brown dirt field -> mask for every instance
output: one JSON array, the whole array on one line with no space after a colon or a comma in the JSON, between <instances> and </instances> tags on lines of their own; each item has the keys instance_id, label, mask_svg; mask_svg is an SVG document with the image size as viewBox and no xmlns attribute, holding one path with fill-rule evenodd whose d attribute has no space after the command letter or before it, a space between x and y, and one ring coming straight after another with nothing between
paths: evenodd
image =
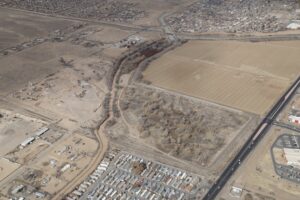
<instances>
[{"instance_id":1,"label":"brown dirt field","mask_svg":"<svg viewBox=\"0 0 300 200\"><path fill-rule=\"evenodd\" d=\"M169 52L151 64L144 73L145 79L151 81L153 85L201 98L221 104L257 114L264 114L276 100L285 90L294 78L298 76L300 69L299 63L300 59L299 55L300 49L294 43L300 44L298 41L288 42L270 42L258 43L227 41L191 41L176 49Z\"/></svg>"},{"instance_id":2,"label":"brown dirt field","mask_svg":"<svg viewBox=\"0 0 300 200\"><path fill-rule=\"evenodd\" d=\"M24 164L30 162L32 163L36 158L38 154L45 150L45 149L49 147L49 144L43 140L37 139L39 140L36 140L25 148L17 151L15 151L6 155L5 158L7 158L13 161L23 165Z\"/></svg>"},{"instance_id":3,"label":"brown dirt field","mask_svg":"<svg viewBox=\"0 0 300 200\"><path fill-rule=\"evenodd\" d=\"M44 172L44 176L50 176L54 181L50 181L47 185L43 186L43 190L53 194L55 192L56 192L77 176L87 167L95 152L97 148L97 143L93 140L84 136L77 134L73 134L72 137L67 137L58 144L50 149L45 156L41 156L35 163L34 168L42 170ZM58 175L58 171L68 162L71 166L70 168ZM56 162L55 166L50 164L50 160L55 160Z\"/></svg>"},{"instance_id":4,"label":"brown dirt field","mask_svg":"<svg viewBox=\"0 0 300 200\"><path fill-rule=\"evenodd\" d=\"M80 58L87 57L91 52L91 50L83 49L83 47L75 46L68 43L45 43L40 45L10 56L1 59L0 69L0 94L6 94L13 91L21 88L29 82L33 83L40 80L50 74L54 73L63 68L63 67L59 61L60 56L66 57L70 55L80 57Z\"/></svg>"},{"instance_id":5,"label":"brown dirt field","mask_svg":"<svg viewBox=\"0 0 300 200\"><path fill-rule=\"evenodd\" d=\"M13 163L6 159L2 158L0 158L0 181L7 177L8 176L14 171L19 168L20 165L16 163Z\"/></svg>"},{"instance_id":6,"label":"brown dirt field","mask_svg":"<svg viewBox=\"0 0 300 200\"><path fill-rule=\"evenodd\" d=\"M0 113L6 117L1 118L0 123L0 155L3 156L13 150L26 139L30 137L40 128L46 125L38 121L34 121L34 119L32 118L28 118L24 116L20 115L4 110L0 109Z\"/></svg>"},{"instance_id":7,"label":"brown dirt field","mask_svg":"<svg viewBox=\"0 0 300 200\"><path fill-rule=\"evenodd\" d=\"M296 95L293 102L292 107L297 110L300 110L300 95Z\"/></svg>"},{"instance_id":8,"label":"brown dirt field","mask_svg":"<svg viewBox=\"0 0 300 200\"><path fill-rule=\"evenodd\" d=\"M37 15L17 11L9 10L5 8L0 8L0 50L7 48L19 43L30 40L36 37L42 37L48 35L52 31L64 28L73 22L69 20L58 19L42 16L35 17Z\"/></svg>"},{"instance_id":9,"label":"brown dirt field","mask_svg":"<svg viewBox=\"0 0 300 200\"><path fill-rule=\"evenodd\" d=\"M95 41L100 41L106 43L118 42L119 41L135 33L136 32L130 31L128 31L114 28L110 27L103 27L103 28L96 32L88 36L87 39Z\"/></svg>"},{"instance_id":10,"label":"brown dirt field","mask_svg":"<svg viewBox=\"0 0 300 200\"><path fill-rule=\"evenodd\" d=\"M285 158L283 149L278 148L274 148L273 151L274 158L276 161L276 162L280 164L285 165L287 164L287 162Z\"/></svg>"},{"instance_id":11,"label":"brown dirt field","mask_svg":"<svg viewBox=\"0 0 300 200\"><path fill-rule=\"evenodd\" d=\"M291 101L286 105L284 109L278 117L277 120L283 123L294 126L299 128L299 125L298 125L294 123L289 120L289 115L293 113L291 112L294 110L300 110L300 94L295 94L295 95Z\"/></svg>"}]
</instances>

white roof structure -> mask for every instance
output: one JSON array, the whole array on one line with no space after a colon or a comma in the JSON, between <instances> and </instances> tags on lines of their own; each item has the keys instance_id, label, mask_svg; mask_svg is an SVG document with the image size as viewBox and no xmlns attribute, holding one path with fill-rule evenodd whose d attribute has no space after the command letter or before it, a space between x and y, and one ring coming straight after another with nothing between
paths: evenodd
<instances>
[{"instance_id":1,"label":"white roof structure","mask_svg":"<svg viewBox=\"0 0 300 200\"><path fill-rule=\"evenodd\" d=\"M30 137L28 138L24 141L21 143L21 146L25 147L26 146L31 143L31 142L35 140L35 138L34 137Z\"/></svg>"},{"instance_id":2,"label":"white roof structure","mask_svg":"<svg viewBox=\"0 0 300 200\"><path fill-rule=\"evenodd\" d=\"M283 151L284 149L284 154L287 161L287 165L290 165L296 167L300 167L300 149L284 148Z\"/></svg>"},{"instance_id":3,"label":"white roof structure","mask_svg":"<svg viewBox=\"0 0 300 200\"><path fill-rule=\"evenodd\" d=\"M300 24L298 23L291 23L286 27L289 29L295 30L300 28Z\"/></svg>"},{"instance_id":4,"label":"white roof structure","mask_svg":"<svg viewBox=\"0 0 300 200\"><path fill-rule=\"evenodd\" d=\"M43 134L50 129L46 127L44 127L40 129L34 134L38 137L41 136Z\"/></svg>"},{"instance_id":5,"label":"white roof structure","mask_svg":"<svg viewBox=\"0 0 300 200\"><path fill-rule=\"evenodd\" d=\"M289 121L297 124L300 124L300 116L291 115L287 118L289 118Z\"/></svg>"}]
</instances>

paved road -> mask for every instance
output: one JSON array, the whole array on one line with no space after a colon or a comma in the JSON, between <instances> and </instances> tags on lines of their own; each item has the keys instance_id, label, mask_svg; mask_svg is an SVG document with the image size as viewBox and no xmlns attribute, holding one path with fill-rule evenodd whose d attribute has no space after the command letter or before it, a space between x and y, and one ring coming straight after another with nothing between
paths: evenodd
<instances>
[{"instance_id":1,"label":"paved road","mask_svg":"<svg viewBox=\"0 0 300 200\"><path fill-rule=\"evenodd\" d=\"M300 76L297 79L286 92L273 107L267 115L262 121L244 145L240 151L228 166L215 183L210 189L206 195L202 200L210 200L214 199L237 169L249 154L259 142L267 132L275 119L289 101L293 96L300 84Z\"/></svg>"},{"instance_id":2,"label":"paved road","mask_svg":"<svg viewBox=\"0 0 300 200\"><path fill-rule=\"evenodd\" d=\"M289 129L290 130L295 131L300 133L300 128L287 124L286 124L282 122L278 122L277 121L273 122L274 125L279 126L283 128Z\"/></svg>"}]
</instances>

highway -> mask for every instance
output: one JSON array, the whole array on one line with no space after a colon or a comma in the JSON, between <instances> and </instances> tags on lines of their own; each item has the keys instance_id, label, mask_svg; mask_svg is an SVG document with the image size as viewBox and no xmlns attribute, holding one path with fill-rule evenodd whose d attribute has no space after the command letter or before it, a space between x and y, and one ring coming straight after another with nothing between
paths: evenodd
<instances>
[{"instance_id":1,"label":"highway","mask_svg":"<svg viewBox=\"0 0 300 200\"><path fill-rule=\"evenodd\" d=\"M272 108L265 118L263 118L260 124L246 142L241 149L234 158L214 184L207 193L203 199L204 200L210 200L214 199L237 169L259 142L265 135L278 115L293 96L300 84L300 75L296 80L285 93Z\"/></svg>"}]
</instances>

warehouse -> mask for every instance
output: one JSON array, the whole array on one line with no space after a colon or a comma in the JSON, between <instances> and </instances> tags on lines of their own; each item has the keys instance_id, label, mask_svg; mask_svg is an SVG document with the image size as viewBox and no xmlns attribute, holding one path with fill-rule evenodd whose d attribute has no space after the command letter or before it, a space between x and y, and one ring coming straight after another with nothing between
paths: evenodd
<instances>
[{"instance_id":1,"label":"warehouse","mask_svg":"<svg viewBox=\"0 0 300 200\"><path fill-rule=\"evenodd\" d=\"M35 139L34 137L30 137L28 138L24 141L21 143L20 148L21 149L22 149L33 142Z\"/></svg>"},{"instance_id":2,"label":"warehouse","mask_svg":"<svg viewBox=\"0 0 300 200\"><path fill-rule=\"evenodd\" d=\"M287 165L293 166L299 168L300 168L300 149L284 148L284 155L287 162Z\"/></svg>"}]
</instances>

